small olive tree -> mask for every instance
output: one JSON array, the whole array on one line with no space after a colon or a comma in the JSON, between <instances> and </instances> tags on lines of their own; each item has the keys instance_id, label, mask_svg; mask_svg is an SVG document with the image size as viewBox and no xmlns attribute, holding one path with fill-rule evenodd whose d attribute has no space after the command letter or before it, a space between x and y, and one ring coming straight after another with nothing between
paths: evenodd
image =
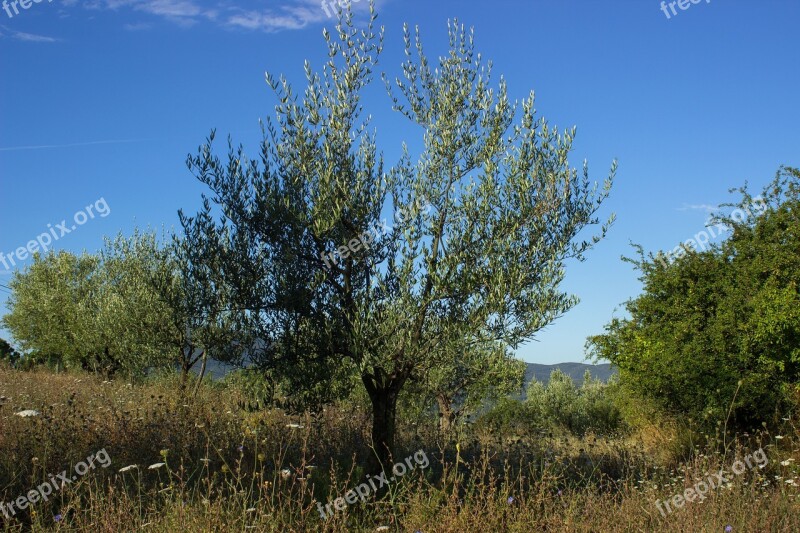
<instances>
[{"instance_id":1,"label":"small olive tree","mask_svg":"<svg viewBox=\"0 0 800 533\"><path fill-rule=\"evenodd\" d=\"M432 355L432 360L436 362L420 378L420 392L423 399L430 399L438 405L440 430L444 433L449 433L456 422L466 414L475 412L488 401L493 401L521 390L524 379L526 364L514 357L510 349L503 342L473 344L467 339L456 339L453 344L445 343L440 344Z\"/></svg>"}]
</instances>

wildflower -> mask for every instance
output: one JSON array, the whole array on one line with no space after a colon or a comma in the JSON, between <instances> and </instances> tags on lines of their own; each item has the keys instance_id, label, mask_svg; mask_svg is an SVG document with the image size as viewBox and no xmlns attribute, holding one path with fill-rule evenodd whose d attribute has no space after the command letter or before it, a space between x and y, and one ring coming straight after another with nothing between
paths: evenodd
<instances>
[{"instance_id":1,"label":"wildflower","mask_svg":"<svg viewBox=\"0 0 800 533\"><path fill-rule=\"evenodd\" d=\"M291 474L291 470L285 468L281 470L281 476L283 479L287 479L289 478Z\"/></svg>"},{"instance_id":2,"label":"wildflower","mask_svg":"<svg viewBox=\"0 0 800 533\"><path fill-rule=\"evenodd\" d=\"M509 496L507 500L507 502L509 505L513 504L515 500L514 500L513 496Z\"/></svg>"},{"instance_id":3,"label":"wildflower","mask_svg":"<svg viewBox=\"0 0 800 533\"><path fill-rule=\"evenodd\" d=\"M561 489L559 489L558 492L558 496L562 496L563 493Z\"/></svg>"},{"instance_id":4,"label":"wildflower","mask_svg":"<svg viewBox=\"0 0 800 533\"><path fill-rule=\"evenodd\" d=\"M228 472L229 470L228 466L223 464L221 468L222 472Z\"/></svg>"},{"instance_id":5,"label":"wildflower","mask_svg":"<svg viewBox=\"0 0 800 533\"><path fill-rule=\"evenodd\" d=\"M168 456L169 450L167 449L163 449L160 451L160 455L166 460L167 456Z\"/></svg>"},{"instance_id":6,"label":"wildflower","mask_svg":"<svg viewBox=\"0 0 800 533\"><path fill-rule=\"evenodd\" d=\"M784 437L785 436L777 435L774 438L777 440L782 440Z\"/></svg>"},{"instance_id":7,"label":"wildflower","mask_svg":"<svg viewBox=\"0 0 800 533\"><path fill-rule=\"evenodd\" d=\"M794 459L787 459L789 460L782 461L780 464L783 466L790 466L790 465L793 460Z\"/></svg>"},{"instance_id":8,"label":"wildflower","mask_svg":"<svg viewBox=\"0 0 800 533\"><path fill-rule=\"evenodd\" d=\"M151 470L155 470L162 467L163 466L165 466L165 463L161 462L160 463L156 463L149 466L148 469Z\"/></svg>"},{"instance_id":9,"label":"wildflower","mask_svg":"<svg viewBox=\"0 0 800 533\"><path fill-rule=\"evenodd\" d=\"M246 512L251 513L251 512L255 512L256 510L256 509L251 507L251 508L246 509Z\"/></svg>"},{"instance_id":10,"label":"wildflower","mask_svg":"<svg viewBox=\"0 0 800 533\"><path fill-rule=\"evenodd\" d=\"M117 472L123 473L138 468L138 465L136 464L131 464L133 465L129 465L118 470L120 471Z\"/></svg>"},{"instance_id":11,"label":"wildflower","mask_svg":"<svg viewBox=\"0 0 800 533\"><path fill-rule=\"evenodd\" d=\"M389 526L378 526L375 531L388 531L390 530Z\"/></svg>"},{"instance_id":12,"label":"wildflower","mask_svg":"<svg viewBox=\"0 0 800 533\"><path fill-rule=\"evenodd\" d=\"M57 514L53 517L55 522L58 522L62 520L63 518L64 517L60 514Z\"/></svg>"},{"instance_id":13,"label":"wildflower","mask_svg":"<svg viewBox=\"0 0 800 533\"><path fill-rule=\"evenodd\" d=\"M794 479L787 479L785 482L785 483L793 486L797 486L796 481L795 483Z\"/></svg>"},{"instance_id":14,"label":"wildflower","mask_svg":"<svg viewBox=\"0 0 800 533\"><path fill-rule=\"evenodd\" d=\"M237 447L237 449L239 452L243 452L244 448L243 445L241 445Z\"/></svg>"},{"instance_id":15,"label":"wildflower","mask_svg":"<svg viewBox=\"0 0 800 533\"><path fill-rule=\"evenodd\" d=\"M265 455L263 453L259 453L257 457L259 461L263 462L265 459Z\"/></svg>"},{"instance_id":16,"label":"wildflower","mask_svg":"<svg viewBox=\"0 0 800 533\"><path fill-rule=\"evenodd\" d=\"M286 425L286 427L293 429L302 429L305 427L302 425L294 423L291 423Z\"/></svg>"},{"instance_id":17,"label":"wildflower","mask_svg":"<svg viewBox=\"0 0 800 533\"><path fill-rule=\"evenodd\" d=\"M730 533L733 529L734 528L730 525L726 525L725 529L723 530L727 533Z\"/></svg>"},{"instance_id":18,"label":"wildflower","mask_svg":"<svg viewBox=\"0 0 800 533\"><path fill-rule=\"evenodd\" d=\"M27 409L29 410L25 410L15 413L16 416L25 417L34 417L40 415L39 411Z\"/></svg>"}]
</instances>

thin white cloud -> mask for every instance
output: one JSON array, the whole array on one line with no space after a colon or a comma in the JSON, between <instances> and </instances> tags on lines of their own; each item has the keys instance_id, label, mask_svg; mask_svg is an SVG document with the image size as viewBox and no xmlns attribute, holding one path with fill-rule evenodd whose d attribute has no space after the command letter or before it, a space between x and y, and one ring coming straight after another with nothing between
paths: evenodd
<instances>
[{"instance_id":1,"label":"thin white cloud","mask_svg":"<svg viewBox=\"0 0 800 533\"><path fill-rule=\"evenodd\" d=\"M185 27L194 25L202 21L213 22L228 28L271 32L302 29L312 24L336 20L336 13L338 9L338 0L283 0L279 2L269 2L270 7L261 7L262 2L249 2L253 7L243 6L241 1L234 5L228 0L88 0L81 4L85 9L120 11L127 9L160 18ZM350 0L354 13L366 13L369 9L369 0ZM138 24L127 24L123 27L128 30L146 29L143 22ZM77 0L64 0L65 5L74 5ZM383 3L389 0L375 0Z\"/></svg>"},{"instance_id":2,"label":"thin white cloud","mask_svg":"<svg viewBox=\"0 0 800 533\"><path fill-rule=\"evenodd\" d=\"M203 9L190 0L151 0L136 5L135 9L156 15L171 18L194 18L203 15Z\"/></svg>"},{"instance_id":3,"label":"thin white cloud","mask_svg":"<svg viewBox=\"0 0 800 533\"><path fill-rule=\"evenodd\" d=\"M312 24L326 21L335 22L339 8L336 0L296 0L276 9L252 10L240 10L226 19L227 25L234 27L271 32L286 30L300 29ZM363 13L369 11L369 0L351 0L351 6L354 13Z\"/></svg>"},{"instance_id":4,"label":"thin white cloud","mask_svg":"<svg viewBox=\"0 0 800 533\"><path fill-rule=\"evenodd\" d=\"M152 24L148 23L132 23L130 24L125 24L122 28L128 31L142 31L147 30L152 28Z\"/></svg>"},{"instance_id":5,"label":"thin white cloud","mask_svg":"<svg viewBox=\"0 0 800 533\"><path fill-rule=\"evenodd\" d=\"M203 19L215 20L217 16L216 9L205 8L194 0L92 0L83 4L83 8L94 10L105 10L120 11L125 8L132 9L136 11L159 17L183 26L190 26Z\"/></svg>"},{"instance_id":6,"label":"thin white cloud","mask_svg":"<svg viewBox=\"0 0 800 533\"><path fill-rule=\"evenodd\" d=\"M11 147L0 147L0 151L11 151L30 150L45 149L60 148L84 146L108 144L132 143L145 141L149 139L132 139L130 140L109 140L93 141L78 143L74 143L54 145L35 145Z\"/></svg>"},{"instance_id":7,"label":"thin white cloud","mask_svg":"<svg viewBox=\"0 0 800 533\"><path fill-rule=\"evenodd\" d=\"M227 22L228 26L244 28L251 30L260 30L272 32L280 30L289 30L305 28L314 19L300 17L284 14L277 14L272 12L246 11L228 17Z\"/></svg>"},{"instance_id":8,"label":"thin white cloud","mask_svg":"<svg viewBox=\"0 0 800 533\"><path fill-rule=\"evenodd\" d=\"M15 32L12 37L19 40L31 42L55 42L58 40L51 37L34 34L27 33L23 32Z\"/></svg>"},{"instance_id":9,"label":"thin white cloud","mask_svg":"<svg viewBox=\"0 0 800 533\"><path fill-rule=\"evenodd\" d=\"M708 204L685 204L680 208L675 208L680 211L695 210L699 210L704 211L708 213L716 212L719 208L719 206L712 205Z\"/></svg>"},{"instance_id":10,"label":"thin white cloud","mask_svg":"<svg viewBox=\"0 0 800 533\"><path fill-rule=\"evenodd\" d=\"M50 43L55 42L58 40L51 37L28 33L16 31L4 26L0 26L0 37L7 37L21 41L32 42L45 42Z\"/></svg>"}]
</instances>

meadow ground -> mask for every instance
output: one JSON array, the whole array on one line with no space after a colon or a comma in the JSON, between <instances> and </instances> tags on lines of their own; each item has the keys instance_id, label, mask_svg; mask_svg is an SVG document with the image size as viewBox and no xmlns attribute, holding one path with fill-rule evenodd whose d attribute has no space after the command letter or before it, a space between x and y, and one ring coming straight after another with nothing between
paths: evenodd
<instances>
[{"instance_id":1,"label":"meadow ground","mask_svg":"<svg viewBox=\"0 0 800 533\"><path fill-rule=\"evenodd\" d=\"M364 482L370 417L364 409L350 404L326 408L322 413L291 417L278 409L251 411L239 390L204 384L196 398L183 396L172 378L137 385L84 374L57 374L44 370L26 373L0 366L0 501L5 505L48 483L55 488L46 498L0 518L4 531L252 531L381 531L462 532L477 531L620 532L624 531L741 532L800 532L800 434L792 419L779 431L740 435L725 454L696 442L665 425L655 424L612 438L588 435L581 438L544 431L533 435L511 431L501 435L487 429L467 428L456 437L442 438L427 420L399 420L398 459L424 452L426 463L409 461L409 472L393 480L386 498L350 504L323 521L317 503L327 504ZM667 501L711 476L715 482L702 497L662 514L655 503ZM92 455L110 458L108 466L96 462L67 483L58 478ZM767 461L742 468L735 462L762 448ZM32 416L16 416L25 409L39 412ZM725 468L723 482L713 475Z\"/></svg>"}]
</instances>

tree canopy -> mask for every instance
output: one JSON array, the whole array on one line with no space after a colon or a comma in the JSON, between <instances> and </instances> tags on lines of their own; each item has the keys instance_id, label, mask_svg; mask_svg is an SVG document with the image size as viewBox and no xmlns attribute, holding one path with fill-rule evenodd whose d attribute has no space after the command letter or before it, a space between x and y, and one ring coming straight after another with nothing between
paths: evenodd
<instances>
[{"instance_id":1,"label":"tree canopy","mask_svg":"<svg viewBox=\"0 0 800 533\"><path fill-rule=\"evenodd\" d=\"M406 146L399 162L387 169L361 102L363 91L373 80L383 38L373 9L367 29L356 29L347 10L333 33L323 32L330 58L319 73L305 64L306 86L300 93L284 78L266 77L277 99L275 118L266 120L258 158L252 159L230 141L224 162L214 153L214 132L187 165L210 192L198 216L181 215L187 241L211 254L197 259L226 285L236 306L247 311L248 326L266 346L252 357L263 366L301 375L297 384L309 389L330 378L327 368L353 366L371 399L373 416L372 436L378 465L388 463L393 450L397 396L409 379L422 377L436 366L439 346L468 338L477 348L501 341L514 348L576 304L577 299L559 290L567 258L579 258L605 234L611 219L602 224L593 216L610 189L615 166L601 188L590 182L586 163L580 173L567 162L576 130L561 133L535 114L533 94L518 104L510 102L505 81L492 82L491 67L474 50L473 35L456 22L449 23L449 51L434 65L424 52L419 33L405 27L405 58L400 79L383 76L394 106L421 135L422 150L414 159ZM597 223L600 231L588 240L577 240L579 232ZM385 208L396 212L392 225L380 219Z\"/></svg>"}]
</instances>

